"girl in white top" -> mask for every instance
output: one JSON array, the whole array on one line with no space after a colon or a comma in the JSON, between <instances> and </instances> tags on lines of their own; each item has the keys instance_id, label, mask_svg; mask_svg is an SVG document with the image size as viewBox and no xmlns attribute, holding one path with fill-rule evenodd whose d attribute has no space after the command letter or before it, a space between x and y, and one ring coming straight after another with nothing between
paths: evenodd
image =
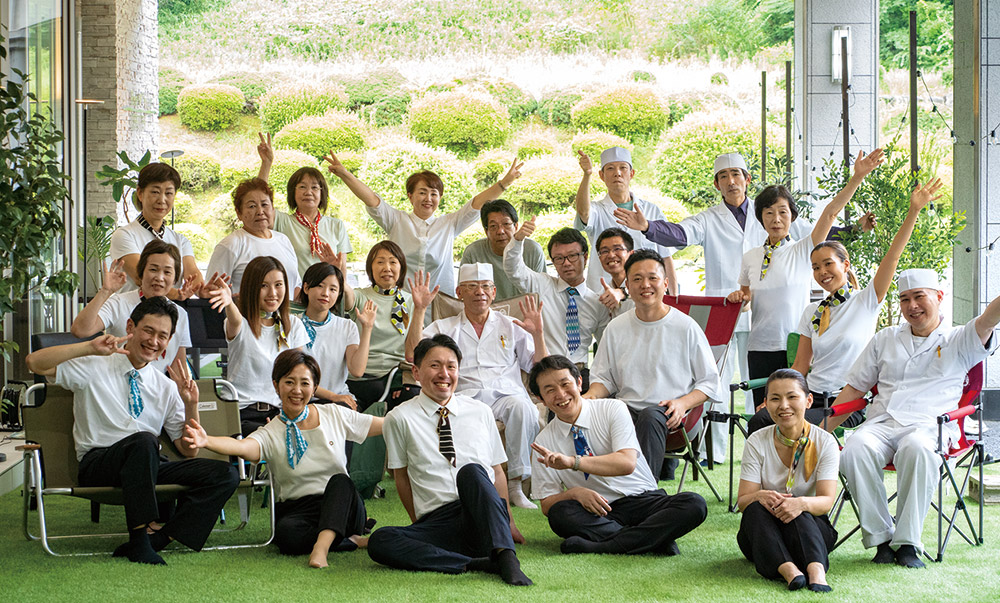
<instances>
[{"instance_id":1,"label":"girl in white top","mask_svg":"<svg viewBox=\"0 0 1000 603\"><path fill-rule=\"evenodd\" d=\"M348 372L355 377L363 377L367 365L372 331L376 316L376 306L370 299L356 312L357 322L334 315L331 309L337 306L344 292L343 272L337 267L325 262L319 262L311 266L305 271L302 289L297 300L305 308L301 318L309 339L305 349L316 358L323 370L323 377L318 385L334 394L332 402L342 402L352 407L356 405L347 387Z\"/></svg>"},{"instance_id":2,"label":"girl in white top","mask_svg":"<svg viewBox=\"0 0 1000 603\"><path fill-rule=\"evenodd\" d=\"M837 534L826 515L834 504L839 470L839 445L831 434L807 422L804 415L812 400L803 375L791 369L779 369L768 378L766 407L775 424L750 435L744 449L737 504L743 515L737 539L740 548L746 558L755 564L757 572L765 578L785 581L790 591L805 587L818 592L830 592L825 576L829 566L828 553L836 541Z\"/></svg>"},{"instance_id":3,"label":"girl in white top","mask_svg":"<svg viewBox=\"0 0 1000 603\"><path fill-rule=\"evenodd\" d=\"M769 235L763 246L751 249L744 254L739 279L740 289L729 294L728 298L731 303L748 302L752 311L748 350L749 378L754 379L768 377L775 369L787 367L786 340L797 324L797 319L809 301L809 253L814 246L825 240L837 216L844 208L866 176L883 161L883 150L877 149L869 155L859 154L853 175L844 188L828 203L814 226L810 237L792 243L788 234L789 228L798 215L797 207L791 194L785 186L775 185L767 187L756 197L754 207L756 217ZM764 392L759 388L753 391L757 411L763 407Z\"/></svg>"},{"instance_id":4,"label":"girl in white top","mask_svg":"<svg viewBox=\"0 0 1000 603\"><path fill-rule=\"evenodd\" d=\"M252 462L267 460L277 495L275 543L283 554L296 555L310 553L309 566L326 567L329 550L345 551L367 546L365 531L369 528L365 506L348 474L345 441L362 442L368 437L381 435L383 419L353 411L334 404L314 405L309 402L322 375L315 358L300 350L287 350L278 355L270 372L271 386L281 401L279 420L272 421L242 440L209 436L195 419L187 422L182 440L191 447L206 448L221 454L239 456Z\"/></svg>"}]
</instances>

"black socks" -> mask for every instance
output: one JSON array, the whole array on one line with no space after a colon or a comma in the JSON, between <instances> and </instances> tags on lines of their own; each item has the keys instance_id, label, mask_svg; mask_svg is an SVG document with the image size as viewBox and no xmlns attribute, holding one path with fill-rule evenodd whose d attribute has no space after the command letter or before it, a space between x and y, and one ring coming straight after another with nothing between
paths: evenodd
<instances>
[{"instance_id":1,"label":"black socks","mask_svg":"<svg viewBox=\"0 0 1000 603\"><path fill-rule=\"evenodd\" d=\"M159 556L151 543L151 537L147 534L145 526L129 531L129 541L115 549L113 553L113 557L125 557L132 562L149 564L154 565L167 565L160 555ZM157 543L159 543L160 534L155 534L153 538L157 538ZM161 537L169 543L169 538L165 536Z\"/></svg>"},{"instance_id":2,"label":"black socks","mask_svg":"<svg viewBox=\"0 0 1000 603\"><path fill-rule=\"evenodd\" d=\"M499 567L499 572L503 581L509 585L522 586L532 585L533 583L521 570L519 561L513 549L503 549L497 555L496 562Z\"/></svg>"}]
</instances>

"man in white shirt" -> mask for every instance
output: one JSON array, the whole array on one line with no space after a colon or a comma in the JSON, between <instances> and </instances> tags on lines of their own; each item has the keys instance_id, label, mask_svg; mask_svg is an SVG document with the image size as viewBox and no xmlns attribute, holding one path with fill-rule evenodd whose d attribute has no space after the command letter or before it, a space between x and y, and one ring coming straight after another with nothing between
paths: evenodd
<instances>
[{"instance_id":1,"label":"man in white shirt","mask_svg":"<svg viewBox=\"0 0 1000 603\"><path fill-rule=\"evenodd\" d=\"M626 283L636 307L612 320L605 331L594 360L591 386L586 396L594 399L615 397L625 401L634 420L641 451L653 475L660 478L668 432L682 426L686 413L719 393L719 377L715 360L703 331L693 319L663 303L666 287L664 270L658 256L650 250L637 250L625 263ZM665 479L672 479L676 461L666 467Z\"/></svg>"},{"instance_id":2,"label":"man in white shirt","mask_svg":"<svg viewBox=\"0 0 1000 603\"><path fill-rule=\"evenodd\" d=\"M595 246L599 260L605 272L610 275L610 280L602 277L600 281L601 287L599 299L608 310L612 318L633 308L634 304L628 295L628 291L625 282L625 262L634 250L634 241L629 233L620 228L612 227L603 231L597 239Z\"/></svg>"},{"instance_id":3,"label":"man in white shirt","mask_svg":"<svg viewBox=\"0 0 1000 603\"><path fill-rule=\"evenodd\" d=\"M459 315L438 320L423 328L425 313L438 291L429 289L429 276L418 271L415 282L410 284L415 310L406 337L406 357L411 359L419 340L439 334L447 335L457 342L467 365L460 375L456 392L489 405L495 417L505 425L509 502L515 506L531 509L537 508L522 491L522 482L531 476L531 444L538 432L539 414L523 386L521 371L530 372L533 363L546 356L541 315L532 298L520 305L524 320L512 319L490 309L496 294L492 266L488 264L467 264L460 267L458 295L465 308Z\"/></svg>"},{"instance_id":4,"label":"man in white shirt","mask_svg":"<svg viewBox=\"0 0 1000 603\"><path fill-rule=\"evenodd\" d=\"M177 323L177 308L163 296L143 300L132 312L124 337L105 335L90 341L41 349L28 355L26 365L33 373L55 378L55 383L74 392L74 438L79 466L80 486L113 486L122 488L129 541L115 549L114 556L127 557L130 561L151 564L166 564L158 553L174 539L195 550L201 550L223 507L239 482L235 468L227 462L201 459L172 462L160 461L158 435L164 428L182 455L194 458L198 451L182 442L182 431L185 420L198 419L198 386L189 376L183 360L178 360L169 368L173 382L149 364L163 353ZM159 516L155 489L156 484L178 484L189 486L170 521L150 536L146 528Z\"/></svg>"},{"instance_id":5,"label":"man in white shirt","mask_svg":"<svg viewBox=\"0 0 1000 603\"><path fill-rule=\"evenodd\" d=\"M680 553L675 540L703 523L707 515L707 505L700 495L687 492L671 496L659 489L640 451L627 407L617 399L583 399L580 394L581 375L575 365L564 356L549 356L536 363L529 376L529 387L555 415L532 445L538 456L534 461L533 494L540 502L554 532L565 539L561 545L562 553L585 553L640 554L650 552L672 555Z\"/></svg>"},{"instance_id":6,"label":"man in white shirt","mask_svg":"<svg viewBox=\"0 0 1000 603\"><path fill-rule=\"evenodd\" d=\"M506 584L521 586L533 584L522 571L514 549L514 541L524 541L512 519L506 499L506 478L501 465L506 459L491 411L483 403L455 393L462 354L458 344L448 336L440 334L420 342L415 349L413 375L421 384L421 394L399 405L387 414L383 427L388 457L388 468L392 471L400 498L413 523L408 526L382 527L369 538L368 551L372 560L387 566L414 571L432 571L454 574L476 571L499 574Z\"/></svg>"},{"instance_id":7,"label":"man in white shirt","mask_svg":"<svg viewBox=\"0 0 1000 603\"><path fill-rule=\"evenodd\" d=\"M993 299L982 315L961 326L945 326L939 312L944 293L933 270L911 269L900 272L898 279L900 313L907 323L878 331L847 374L847 384L833 404L857 400L877 384L879 389L867 413L867 419L850 437L843 448L840 467L858 509L865 548L878 547L872 562L915 568L925 567L920 558L922 528L938 478L941 459L938 449L936 417L954 409L960 399L967 372L994 351L993 331L1000 320L1000 297ZM897 474L896 521L890 513L883 481L883 468L892 462ZM945 446L958 439L957 424L945 424ZM829 421L827 429L833 430L846 416Z\"/></svg>"},{"instance_id":8,"label":"man in white shirt","mask_svg":"<svg viewBox=\"0 0 1000 603\"><path fill-rule=\"evenodd\" d=\"M504 250L519 227L519 217L515 208L503 198L486 202L481 209L481 218L486 237L473 242L466 247L461 258L461 264L487 263L492 265L494 270L494 280L497 290L497 299L504 300L522 295L526 292L512 282L503 270L503 256ZM545 259L544 252L538 243L529 239L524 244L524 260L530 269L539 273L545 273Z\"/></svg>"}]
</instances>

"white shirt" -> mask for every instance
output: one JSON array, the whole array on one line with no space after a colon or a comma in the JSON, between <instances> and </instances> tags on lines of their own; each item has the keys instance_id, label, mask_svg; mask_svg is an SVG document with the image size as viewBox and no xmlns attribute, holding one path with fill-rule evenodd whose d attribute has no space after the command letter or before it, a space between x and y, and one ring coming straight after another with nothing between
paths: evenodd
<instances>
[{"instance_id":1,"label":"white shirt","mask_svg":"<svg viewBox=\"0 0 1000 603\"><path fill-rule=\"evenodd\" d=\"M611 283L611 275L605 271L598 260L596 244L600 235L608 228L619 228L626 231L633 238L634 250L647 249L653 250L661 257L672 257L674 248L663 246L648 240L642 232L619 224L613 214L614 210L618 207L608 194L603 199L591 205L587 223L585 224L577 213L574 223L574 228L585 231L591 246L590 261L587 272L586 284L593 291L603 291L600 281L603 277L607 283ZM633 203L633 208L638 207L648 220L665 220L666 218L658 206L646 200L635 198L634 194L630 193Z\"/></svg>"},{"instance_id":2,"label":"white shirt","mask_svg":"<svg viewBox=\"0 0 1000 603\"><path fill-rule=\"evenodd\" d=\"M98 316L102 322L106 333L119 337L125 337L127 321L135 307L141 302L140 291L137 289L129 292L119 292L110 296L98 311ZM176 356L179 347L187 348L192 346L186 310L172 301L178 313L178 317L174 333L167 345L164 356L150 364L159 372L165 372Z\"/></svg>"},{"instance_id":3,"label":"white shirt","mask_svg":"<svg viewBox=\"0 0 1000 603\"><path fill-rule=\"evenodd\" d=\"M558 277L547 274L534 272L527 267L522 259L523 241L511 239L504 251L503 263L505 272L517 286L528 292L537 293L543 303L541 311L543 318L544 337L548 353L566 356L576 363L587 363L590 347L594 339L598 339L610 318L608 310L599 300L599 296L582 283L576 286L578 293L576 297L580 332L580 345L571 355L568 349L566 327L566 313L569 301L569 296L566 290L570 285Z\"/></svg>"},{"instance_id":4,"label":"white shirt","mask_svg":"<svg viewBox=\"0 0 1000 603\"><path fill-rule=\"evenodd\" d=\"M830 306L830 326L819 336L812 326L813 318L820 302L815 302L808 305L802 314L797 331L801 336L810 338L813 352L810 371L806 376L810 390L818 393L829 392L835 395L844 387L846 374L871 338L875 334L879 312L882 305L878 300L874 285L870 283L866 288L854 292L846 302L837 306Z\"/></svg>"},{"instance_id":5,"label":"white shirt","mask_svg":"<svg viewBox=\"0 0 1000 603\"><path fill-rule=\"evenodd\" d=\"M748 351L782 351L786 349L788 334L794 331L804 308L808 305L811 286L811 267L810 254L813 247L811 236L797 241L783 244L772 252L771 259L764 280L760 278L764 249L762 245L751 249L743 256L739 279L739 286L749 286L752 294L750 305L752 313L751 326L748 342Z\"/></svg>"},{"instance_id":6,"label":"white shirt","mask_svg":"<svg viewBox=\"0 0 1000 603\"><path fill-rule=\"evenodd\" d=\"M359 345L360 341L358 326L351 320L330 314L327 324L315 326L316 336L314 343L310 348L308 341L308 331L306 331L306 338L305 351L314 356L318 362L321 370L321 377L319 386L337 394L350 394L346 383L349 373L345 355L347 347L351 345Z\"/></svg>"},{"instance_id":7,"label":"white shirt","mask_svg":"<svg viewBox=\"0 0 1000 603\"><path fill-rule=\"evenodd\" d=\"M228 273L231 277L231 287L235 295L239 293L244 271L251 260L263 256L271 256L277 259L285 269L287 280L286 286L289 296L292 296L296 287L301 287L301 280L296 269L298 260L291 243L285 235L279 232L270 231L271 239L256 237L241 227L224 238L215 247L206 270L208 277L216 273Z\"/></svg>"},{"instance_id":8,"label":"white shirt","mask_svg":"<svg viewBox=\"0 0 1000 603\"><path fill-rule=\"evenodd\" d=\"M297 270L300 278L312 264L322 261L319 257L312 254L310 246L311 230L299 222L293 213L276 212L273 230L287 236L297 256ZM319 220L318 231L321 240L329 244L335 253L341 252L348 253L352 251L347 228L344 222L335 217L323 215Z\"/></svg>"},{"instance_id":9,"label":"white shirt","mask_svg":"<svg viewBox=\"0 0 1000 603\"><path fill-rule=\"evenodd\" d=\"M440 285L441 291L449 295L455 295L454 254L453 244L456 237L480 219L480 212L472 206L471 200L453 213L442 215L432 215L428 220L422 220L411 212L403 212L381 199L377 207L367 207L368 213L387 234L389 239L397 243L403 251L407 261L407 277L412 279L418 269L430 273L430 288Z\"/></svg>"},{"instance_id":10,"label":"white shirt","mask_svg":"<svg viewBox=\"0 0 1000 603\"><path fill-rule=\"evenodd\" d=\"M292 469L288 462L286 439L286 424L277 418L260 427L248 436L259 443L261 458L267 461L269 470L273 476L276 496L279 501L293 500L307 496L323 493L332 475L349 474L345 446L347 440L360 443L365 441L374 417L333 404L309 405L309 413L317 413L320 421L318 427L300 430L307 444L307 450Z\"/></svg>"},{"instance_id":11,"label":"white shirt","mask_svg":"<svg viewBox=\"0 0 1000 603\"><path fill-rule=\"evenodd\" d=\"M645 322L639 319L634 309L610 321L599 346L590 375L591 383L602 383L611 394L638 411L662 401L677 398L697 389L712 399L720 399L719 376L716 363L704 333L695 321L679 310L671 309L666 316L654 322Z\"/></svg>"},{"instance_id":12,"label":"white shirt","mask_svg":"<svg viewBox=\"0 0 1000 603\"><path fill-rule=\"evenodd\" d=\"M55 383L74 393L73 407L74 417L73 433L78 461L90 450L96 448L106 448L135 433L146 432L159 436L164 428L172 441L181 437L185 419L184 405L174 383L165 375L148 364L138 370L141 378L139 387L144 409L137 420L129 413L130 395L129 372L134 368L126 355L117 353L109 356L87 356L69 360L57 365Z\"/></svg>"},{"instance_id":13,"label":"white shirt","mask_svg":"<svg viewBox=\"0 0 1000 603\"><path fill-rule=\"evenodd\" d=\"M762 490L770 490L784 494L790 468L784 464L778 454L776 446L784 446L775 440L774 433L776 426L772 425L755 432L747 439L742 457L740 480L760 484ZM792 488L792 494L799 497L816 495L816 485L818 481L838 480L840 451L836 437L817 426L812 426L810 430L810 438L814 439L817 446L817 465L810 479L806 480L804 461L800 461L795 473L795 483Z\"/></svg>"},{"instance_id":14,"label":"white shirt","mask_svg":"<svg viewBox=\"0 0 1000 603\"><path fill-rule=\"evenodd\" d=\"M637 451L636 469L630 474L622 476L600 476L592 474L586 477L583 471L553 469L538 462L538 455L532 455L532 497L539 500L562 493L564 489L580 487L595 491L609 502L657 489L657 485L641 452L629 411L621 401L613 399L582 399L582 409L574 425L582 429L585 439L596 457L628 449ZM536 437L535 442L548 450L571 456L577 455L570 425L556 418L548 423Z\"/></svg>"},{"instance_id":15,"label":"white shirt","mask_svg":"<svg viewBox=\"0 0 1000 603\"><path fill-rule=\"evenodd\" d=\"M158 238L135 220L125 226L115 230L111 237L110 256L112 260L117 260L127 255L134 254L141 254L147 244ZM182 258L194 256L191 243L182 235L169 228L164 222L164 230L163 241L177 247ZM127 292L139 289L138 285L129 278L120 292ZM181 266L181 275L178 281L183 282L183 266Z\"/></svg>"},{"instance_id":16,"label":"white shirt","mask_svg":"<svg viewBox=\"0 0 1000 603\"><path fill-rule=\"evenodd\" d=\"M278 347L276 326L261 326L260 337L256 338L245 318L236 336L228 342L228 380L234 384L238 394L240 408L245 408L253 402L264 402L279 408L281 404L272 382L271 377L274 362L279 353L287 349L304 348L308 343L308 336L299 318L295 316L290 316L290 327L287 336L287 346Z\"/></svg>"},{"instance_id":17,"label":"white shirt","mask_svg":"<svg viewBox=\"0 0 1000 603\"><path fill-rule=\"evenodd\" d=\"M473 463L483 466L491 482L495 479L493 467L507 461L492 411L485 404L461 395L453 395L447 405L456 456L456 467L452 466L439 451L437 403L423 393L401 404L387 414L383 426L383 433L386 443L389 469L407 469L412 492L415 514L418 519L427 513L458 499L457 474L463 466Z\"/></svg>"},{"instance_id":18,"label":"white shirt","mask_svg":"<svg viewBox=\"0 0 1000 603\"><path fill-rule=\"evenodd\" d=\"M441 333L447 335L457 342L462 352L462 359L456 392L489 404L502 397L510 395L527 395L521 377L521 370L530 371L533 365L534 343L530 335L523 329L514 324L512 319L491 309L484 325L481 336L477 336L475 329L463 310L459 315L434 321L422 331L425 338Z\"/></svg>"}]
</instances>

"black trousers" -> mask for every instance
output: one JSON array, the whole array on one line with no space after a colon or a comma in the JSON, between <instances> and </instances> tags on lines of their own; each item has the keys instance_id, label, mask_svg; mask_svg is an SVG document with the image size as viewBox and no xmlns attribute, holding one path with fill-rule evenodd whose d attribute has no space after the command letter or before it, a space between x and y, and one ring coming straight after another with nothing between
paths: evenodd
<instances>
[{"instance_id":1,"label":"black trousers","mask_svg":"<svg viewBox=\"0 0 1000 603\"><path fill-rule=\"evenodd\" d=\"M467 464L460 469L457 476L458 499L425 514L410 526L384 527L374 531L369 539L368 551L372 561L395 568L416 571L433 571L451 574L464 573L471 559L479 557L494 557L499 550L514 549L506 503L497 492L485 469L478 464Z\"/></svg>"},{"instance_id":2,"label":"black trousers","mask_svg":"<svg viewBox=\"0 0 1000 603\"><path fill-rule=\"evenodd\" d=\"M787 524L774 516L757 501L745 507L737 537L738 544L745 557L755 564L756 571L766 579L783 580L777 568L784 563L793 562L804 574L809 563L821 562L825 569L829 568L828 552L837 541L837 533L826 515L816 516L804 512Z\"/></svg>"},{"instance_id":3,"label":"black trousers","mask_svg":"<svg viewBox=\"0 0 1000 603\"><path fill-rule=\"evenodd\" d=\"M269 421L277 417L280 413L280 408L271 406L268 411L258 410L253 407L244 408L240 410L241 431L243 436L246 437L264 425Z\"/></svg>"},{"instance_id":4,"label":"black trousers","mask_svg":"<svg viewBox=\"0 0 1000 603\"><path fill-rule=\"evenodd\" d=\"M310 553L320 531L329 529L335 532L335 538L330 550L335 549L351 535L363 535L367 518L365 505L349 476L345 474L336 474L330 478L323 493L276 503L276 525L275 542L281 553L288 555L300 555Z\"/></svg>"},{"instance_id":5,"label":"black trousers","mask_svg":"<svg viewBox=\"0 0 1000 603\"><path fill-rule=\"evenodd\" d=\"M814 407L805 410L805 419L811 424L822 426L825 417L825 413L822 407L822 394L815 392L809 392L813 395ZM766 408L759 411L749 420L747 425L748 435L760 429L774 424ZM861 424L865 419L865 413L862 409L851 414L847 418L841 425L846 428L854 428ZM833 399L830 399L827 403L832 404Z\"/></svg>"},{"instance_id":6,"label":"black trousers","mask_svg":"<svg viewBox=\"0 0 1000 603\"><path fill-rule=\"evenodd\" d=\"M130 530L155 520L159 516L155 488L156 484L181 484L191 488L179 496L176 511L160 532L195 550L200 550L218 519L220 511L237 487L239 478L235 467L223 461L202 459L193 459L172 462L160 459L158 438L149 432L139 432L125 438L109 447L89 450L80 462L78 475L81 486L109 486L122 488L127 526Z\"/></svg>"},{"instance_id":7,"label":"black trousers","mask_svg":"<svg viewBox=\"0 0 1000 603\"><path fill-rule=\"evenodd\" d=\"M702 524L707 516L707 506L704 499L696 493L685 492L672 496L659 489L621 498L609 504L612 509L605 517L598 516L588 511L576 500L563 500L549 507L548 520L553 531L562 538L577 536L596 542L607 543L609 553L624 554L637 554L667 551L675 540Z\"/></svg>"},{"instance_id":8,"label":"black trousers","mask_svg":"<svg viewBox=\"0 0 1000 603\"><path fill-rule=\"evenodd\" d=\"M655 479L673 479L675 470L679 463L677 459L664 459L668 431L666 426L667 420L662 407L652 406L638 411L629 406L629 411L633 421L640 449ZM665 465L665 475L660 474Z\"/></svg>"},{"instance_id":9,"label":"black trousers","mask_svg":"<svg viewBox=\"0 0 1000 603\"><path fill-rule=\"evenodd\" d=\"M356 399L359 412L363 412L381 397L388 383L388 374L377 378L358 380L347 380L347 386L350 392ZM387 411L405 401L417 396L420 392L420 386L403 384L397 371L392 391L387 399ZM394 385L398 381L399 385Z\"/></svg>"},{"instance_id":10,"label":"black trousers","mask_svg":"<svg viewBox=\"0 0 1000 603\"><path fill-rule=\"evenodd\" d=\"M774 371L784 368L788 368L787 353L784 349L780 351L748 351L748 371L750 380L769 377ZM766 392L764 387L752 390L755 406L763 404L766 398Z\"/></svg>"}]
</instances>

